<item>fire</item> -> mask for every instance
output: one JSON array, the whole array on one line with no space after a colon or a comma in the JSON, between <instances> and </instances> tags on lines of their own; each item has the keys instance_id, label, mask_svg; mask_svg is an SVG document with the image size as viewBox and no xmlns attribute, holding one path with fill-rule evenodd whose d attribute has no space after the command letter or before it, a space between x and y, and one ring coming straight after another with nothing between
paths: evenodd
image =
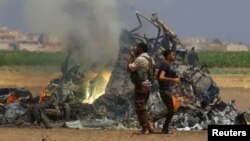
<instances>
[{"instance_id":1,"label":"fire","mask_svg":"<svg viewBox=\"0 0 250 141\"><path fill-rule=\"evenodd\" d=\"M15 93L13 92L9 97L8 95L6 102L9 103L13 103L18 102L18 99Z\"/></svg>"},{"instance_id":2,"label":"fire","mask_svg":"<svg viewBox=\"0 0 250 141\"><path fill-rule=\"evenodd\" d=\"M179 96L177 95L173 95L175 96L172 96L174 108L175 112L176 111L180 108L181 104L179 100Z\"/></svg>"},{"instance_id":3,"label":"fire","mask_svg":"<svg viewBox=\"0 0 250 141\"><path fill-rule=\"evenodd\" d=\"M43 87L41 91L40 90L39 103L40 103L44 101L46 96L46 87Z\"/></svg>"},{"instance_id":4,"label":"fire","mask_svg":"<svg viewBox=\"0 0 250 141\"><path fill-rule=\"evenodd\" d=\"M175 94L172 96L174 108L176 112L181 106L188 104L191 104L193 102L192 99L186 96L181 95L177 93L178 94Z\"/></svg>"},{"instance_id":5,"label":"fire","mask_svg":"<svg viewBox=\"0 0 250 141\"><path fill-rule=\"evenodd\" d=\"M91 72L90 71L87 75L88 81L87 79L86 90L86 99L83 100L83 103L92 103L99 97L105 93L105 91L107 84L109 81L111 75L111 71L107 70L104 70L99 73Z\"/></svg>"},{"instance_id":6,"label":"fire","mask_svg":"<svg viewBox=\"0 0 250 141\"><path fill-rule=\"evenodd\" d=\"M111 72L106 70L105 69L102 73L103 78L108 82L110 78L111 74Z\"/></svg>"}]
</instances>

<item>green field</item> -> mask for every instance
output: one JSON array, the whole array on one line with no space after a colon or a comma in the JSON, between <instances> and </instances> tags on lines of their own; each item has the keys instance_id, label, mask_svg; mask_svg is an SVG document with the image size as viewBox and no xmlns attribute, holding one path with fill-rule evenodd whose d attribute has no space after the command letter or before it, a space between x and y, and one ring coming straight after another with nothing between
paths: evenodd
<instances>
[{"instance_id":1,"label":"green field","mask_svg":"<svg viewBox=\"0 0 250 141\"><path fill-rule=\"evenodd\" d=\"M37 52L19 51L0 51L0 66L35 66L39 65L44 66L50 65L51 66L60 66L62 63L64 59L65 53L61 52L54 53L42 52Z\"/></svg>"},{"instance_id":2,"label":"green field","mask_svg":"<svg viewBox=\"0 0 250 141\"><path fill-rule=\"evenodd\" d=\"M25 70L36 71L41 71L52 72L60 70L60 67L66 55L67 54L63 52L51 53L39 52L17 51L0 51L0 70L25 71ZM210 51L204 52L206 51L200 51L199 53L198 51L199 61L200 59L199 64L204 64L208 65L210 72L214 74L245 74L249 75L250 73L250 52L228 52Z\"/></svg>"},{"instance_id":3,"label":"green field","mask_svg":"<svg viewBox=\"0 0 250 141\"><path fill-rule=\"evenodd\" d=\"M245 68L250 67L250 52L229 52L211 51L201 51L197 53L200 61L199 64L205 64L209 66L207 67L238 67Z\"/></svg>"}]
</instances>

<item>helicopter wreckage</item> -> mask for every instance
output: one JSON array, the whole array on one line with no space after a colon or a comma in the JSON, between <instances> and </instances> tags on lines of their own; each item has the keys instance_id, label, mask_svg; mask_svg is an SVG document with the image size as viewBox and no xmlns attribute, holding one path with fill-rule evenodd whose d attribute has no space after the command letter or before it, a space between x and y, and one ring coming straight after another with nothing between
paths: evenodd
<instances>
[{"instance_id":1,"label":"helicopter wreckage","mask_svg":"<svg viewBox=\"0 0 250 141\"><path fill-rule=\"evenodd\" d=\"M83 103L94 97L92 93L96 90L100 83L103 83L103 76L101 71L90 80L86 80L88 71L79 69L82 67L78 65L68 69L68 65L72 50L68 49L68 54L62 66L62 77L52 80L46 87L41 90L40 96L34 97L27 89L7 88L0 89L0 100L2 104L0 108L0 122L1 126L26 126L30 127L35 126L51 128L65 126L69 128L114 128L133 129L138 128L138 124L133 104L133 86L126 70L130 49L139 42L146 42L149 46L149 54L156 60L156 65L161 63L163 59L160 53L164 50L170 49L176 52L177 60L171 66L176 72L181 79L181 84L173 88L176 92L173 96L174 104L176 111L170 126L182 130L195 130L206 129L208 124L249 124L250 120L250 111L241 112L234 107L235 101L231 101L226 104L220 97L220 92L218 87L211 77L208 69L206 65L198 66L190 66L184 63L184 59L187 52L185 46L181 43L176 34L169 29L160 19L154 13L150 19L138 12L136 14L139 22L139 26L129 31L124 29L120 35L120 48L117 62L104 88L103 94L91 101L94 103ZM147 106L152 115L161 115L156 117L155 116L156 126L161 127L165 121L160 120L166 113L162 102L159 95L157 82L155 81ZM142 20L149 22L157 29L157 36L153 38L149 38L144 34L142 35L138 33L142 26Z\"/></svg>"}]
</instances>

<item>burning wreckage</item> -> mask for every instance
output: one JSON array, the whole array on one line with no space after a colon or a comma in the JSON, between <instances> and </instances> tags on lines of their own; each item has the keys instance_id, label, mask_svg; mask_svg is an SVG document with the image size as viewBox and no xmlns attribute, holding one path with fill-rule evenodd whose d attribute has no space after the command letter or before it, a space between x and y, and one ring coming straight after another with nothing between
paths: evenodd
<instances>
[{"instance_id":1,"label":"burning wreckage","mask_svg":"<svg viewBox=\"0 0 250 141\"><path fill-rule=\"evenodd\" d=\"M120 37L120 48L117 62L111 74L108 74L107 79L104 79L105 76L103 72L99 72L90 80L86 79L89 72L86 70L81 70L81 66L77 65L68 69L69 60L73 50L68 49L68 54L62 66L62 77L52 80L46 87L42 89L40 96L33 98L31 93L26 89L6 88L0 89L0 98L1 102L0 111L0 122L1 126L44 126L48 128L65 126L71 128L120 128L129 129L138 127L137 121L133 104L133 86L131 82L126 69L131 47L139 42L144 42L148 44L150 48L150 55L154 57L157 66L163 59L161 53L163 50L170 49L175 51L178 59L171 66L180 77L182 82L180 85L173 88L176 92L173 96L174 105L176 112L171 123L172 127L185 130L192 130L206 129L207 125L212 124L249 124L250 120L250 113L237 110L234 106L235 101L231 100L228 104L221 100L218 86L215 83L210 76L209 71L205 65L195 67L184 64L184 60L187 50L181 43L174 32L171 31L163 22L158 19L156 14L152 14L151 20L143 15L137 12L136 15L140 25L131 31L125 30L122 31ZM155 82L147 105L158 127L162 126L164 121L160 120L166 113L158 92L158 87ZM158 31L156 38L150 38L145 35L138 34L138 30L142 27L142 19L152 24ZM98 92L98 96L94 97Z\"/></svg>"}]
</instances>

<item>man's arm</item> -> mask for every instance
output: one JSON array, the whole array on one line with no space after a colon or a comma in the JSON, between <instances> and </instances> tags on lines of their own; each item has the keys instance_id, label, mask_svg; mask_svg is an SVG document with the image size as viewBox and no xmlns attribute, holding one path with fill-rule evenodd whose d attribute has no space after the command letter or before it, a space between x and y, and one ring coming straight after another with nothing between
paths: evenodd
<instances>
[{"instance_id":1,"label":"man's arm","mask_svg":"<svg viewBox=\"0 0 250 141\"><path fill-rule=\"evenodd\" d=\"M127 68L128 72L132 72L131 68L128 66L133 63L134 63L135 59L136 58L130 57L129 64L128 62Z\"/></svg>"},{"instance_id":2,"label":"man's arm","mask_svg":"<svg viewBox=\"0 0 250 141\"><path fill-rule=\"evenodd\" d=\"M173 83L180 84L180 80L177 76L177 78L165 77L165 71L161 71L160 73L159 80L162 81L168 81Z\"/></svg>"},{"instance_id":3,"label":"man's arm","mask_svg":"<svg viewBox=\"0 0 250 141\"><path fill-rule=\"evenodd\" d=\"M135 62L135 52L136 51L132 50L130 52L130 59L128 64L127 67L128 72L132 72L131 68L130 67L131 64Z\"/></svg>"}]
</instances>

